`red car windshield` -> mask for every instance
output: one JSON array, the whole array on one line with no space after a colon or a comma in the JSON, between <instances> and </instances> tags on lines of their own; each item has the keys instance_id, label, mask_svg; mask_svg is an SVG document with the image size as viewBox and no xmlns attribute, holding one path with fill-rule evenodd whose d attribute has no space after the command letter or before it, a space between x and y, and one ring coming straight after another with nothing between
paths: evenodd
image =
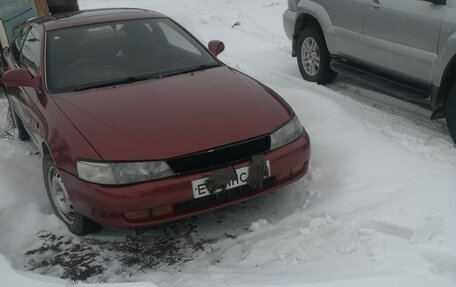
<instances>
[{"instance_id":1,"label":"red car windshield","mask_svg":"<svg viewBox=\"0 0 456 287\"><path fill-rule=\"evenodd\" d=\"M81 90L104 86L126 83L153 78L163 77L217 66L221 64L190 35L168 18L145 19L106 23L68 28L48 32L47 39L46 73L47 79L47 87L50 92L57 93Z\"/></svg>"}]
</instances>

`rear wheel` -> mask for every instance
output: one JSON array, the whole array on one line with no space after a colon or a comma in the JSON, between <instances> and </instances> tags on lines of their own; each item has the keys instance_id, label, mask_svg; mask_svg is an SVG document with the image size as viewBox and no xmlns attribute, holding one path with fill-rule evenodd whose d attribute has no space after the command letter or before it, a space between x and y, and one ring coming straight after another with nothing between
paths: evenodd
<instances>
[{"instance_id":1,"label":"rear wheel","mask_svg":"<svg viewBox=\"0 0 456 287\"><path fill-rule=\"evenodd\" d=\"M2 95L0 95L0 97L5 96L6 96L6 89L4 85L2 85L4 84L0 82L0 93L2 93ZM0 71L0 76L3 75L3 71L4 70Z\"/></svg>"},{"instance_id":2,"label":"rear wheel","mask_svg":"<svg viewBox=\"0 0 456 287\"><path fill-rule=\"evenodd\" d=\"M325 39L320 30L312 26L307 26L301 33L298 42L298 64L300 72L303 78L308 81L320 84L325 84L333 82L337 75L337 73L332 70L330 66L330 55L326 45Z\"/></svg>"},{"instance_id":3,"label":"rear wheel","mask_svg":"<svg viewBox=\"0 0 456 287\"><path fill-rule=\"evenodd\" d=\"M23 141L26 141L30 139L30 138L21 120L17 115L12 106L11 101L7 95L8 100L10 113L15 127L17 128L18 134L17 134L19 139Z\"/></svg>"},{"instance_id":4,"label":"rear wheel","mask_svg":"<svg viewBox=\"0 0 456 287\"><path fill-rule=\"evenodd\" d=\"M456 82L455 82L449 92L446 105L446 119L449 132L454 142L456 143Z\"/></svg>"},{"instance_id":5,"label":"rear wheel","mask_svg":"<svg viewBox=\"0 0 456 287\"><path fill-rule=\"evenodd\" d=\"M54 162L50 154L45 154L43 161L43 172L46 190L50 202L55 214L65 223L70 231L75 234L81 236L101 230L101 226L84 216L78 213L74 208L72 201L68 194L57 167Z\"/></svg>"}]
</instances>

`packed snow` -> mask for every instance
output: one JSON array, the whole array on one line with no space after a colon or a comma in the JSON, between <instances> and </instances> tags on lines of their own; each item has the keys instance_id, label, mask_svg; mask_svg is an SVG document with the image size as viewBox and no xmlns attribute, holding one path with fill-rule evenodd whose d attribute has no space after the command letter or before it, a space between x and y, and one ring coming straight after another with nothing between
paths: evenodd
<instances>
[{"instance_id":1,"label":"packed snow","mask_svg":"<svg viewBox=\"0 0 456 287\"><path fill-rule=\"evenodd\" d=\"M205 43L213 39L223 40L227 50L219 56L221 60L270 86L292 106L310 135L312 143L312 157L309 173L300 181L279 191L227 209L182 221L149 229L142 232L105 228L102 232L85 237L73 236L53 214L45 193L41 168L41 158L29 142L0 138L0 274L3 286L103 286L270 286L456 286L456 149L449 136L444 121L429 121L426 111L407 103L397 103L386 96L370 91L351 80L342 79L326 87L305 82L299 74L295 58L291 58L291 43L285 36L282 26L282 14L288 2L284 0L80 0L81 9L108 7L137 7L157 10L175 19ZM0 128L6 125L6 99L0 98Z\"/></svg>"}]
</instances>

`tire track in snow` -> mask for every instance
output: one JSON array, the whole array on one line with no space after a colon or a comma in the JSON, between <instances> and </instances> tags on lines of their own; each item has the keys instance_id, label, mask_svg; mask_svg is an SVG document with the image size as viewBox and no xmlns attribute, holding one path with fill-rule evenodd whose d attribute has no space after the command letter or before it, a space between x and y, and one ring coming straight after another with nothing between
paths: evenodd
<instances>
[{"instance_id":1,"label":"tire track in snow","mask_svg":"<svg viewBox=\"0 0 456 287\"><path fill-rule=\"evenodd\" d=\"M323 211L312 210L313 206L305 196L290 204L289 198L294 198L288 192L308 191L308 184L312 177L318 177L318 167L314 163L309 177L279 195L266 196L256 201L199 218L206 227L214 225L214 218L219 218L222 227L215 225L219 233L214 238L212 233L190 235L196 243L215 238L215 242L207 241L202 250L193 246L184 232L192 227L175 228L173 224L131 239L127 233L110 230L106 233L80 240L65 233L63 239L52 239L52 233L48 233L31 248L26 261L29 268L36 268L35 272L61 276L65 273L95 281L128 281L136 275L154 270L165 271L167 275L160 275L164 285L177 286L192 286L192 279L197 277L231 283L230 278L240 278L245 275L259 278L263 269L288 271L298 270L301 266L317 265L325 261L340 260L361 263L366 262L375 266L394 254L388 254L388 249L394 247L393 251L414 258L417 254L429 263L429 271L449 277L454 270L455 257L440 250L426 249L410 244L410 239L418 229L383 222L365 223L361 211L353 216L333 216ZM357 101L357 95L352 95L351 91L340 93L329 88L306 83L295 74L275 69L251 55L230 56L229 50L224 58L230 63L269 84L282 88L309 91L335 101L375 132L383 133L409 148L412 153L420 153L415 146L422 146L429 159L442 163L455 162L450 149L445 147L447 141L443 133L430 127L422 127L413 124L407 114L396 115L395 111L383 111L381 107ZM273 43L276 47L271 52L280 56L290 55L278 45L281 41L269 41L267 37L250 34L251 40L267 46ZM52 266L40 265L56 256L70 261L60 263L68 269L59 269L59 264ZM265 2L232 0L216 3L233 5L251 3L256 8ZM200 9L198 13L222 14L229 10L212 7L212 10ZM183 270L184 275L176 273L188 257L192 260L189 268ZM426 142L413 142L423 138L422 132L438 139L436 143L431 140ZM317 281L340 278L325 269L325 274ZM166 252L160 255L154 252L162 246L169 247L171 255ZM85 255L90 255L91 248L101 252L86 262ZM163 237L157 235L168 228L172 229L171 233ZM199 30L198 25L188 17L184 21L192 22L194 31ZM281 206L289 208L284 214L276 215ZM154 265L164 256L165 265ZM82 262L80 271L90 271L79 274L77 262ZM258 25L245 19L245 26ZM404 120L403 129L394 127ZM435 154L429 147L432 143L436 145ZM345 277L365 275L347 273ZM384 126L394 126L392 130L384 130ZM122 265L125 257L131 265ZM220 229L228 230L226 235L221 234ZM143 1L144 5L151 6L150 1ZM103 265L105 269L96 269L98 265ZM215 1L204 1L215 6ZM227 224L228 218L233 220L232 224ZM181 259L174 263L175 255ZM407 138L397 138L403 133ZM25 258L16 258L15 263ZM268 252L268 258L261 257ZM71 238L70 245L65 243ZM73 249L76 256L72 259ZM95 276L89 274L95 270ZM70 270L72 265L77 270ZM126 1L115 1L122 4ZM155 245L163 239L163 243ZM258 29L258 34L264 33ZM405 264L411 261L403 260ZM204 220L210 221L205 225Z\"/></svg>"}]
</instances>

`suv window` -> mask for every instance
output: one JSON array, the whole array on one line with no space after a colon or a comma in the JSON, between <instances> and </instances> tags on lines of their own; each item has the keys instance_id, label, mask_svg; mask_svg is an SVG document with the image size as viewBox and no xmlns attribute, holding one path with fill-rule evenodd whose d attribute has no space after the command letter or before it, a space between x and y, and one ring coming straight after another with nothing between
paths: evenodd
<instances>
[{"instance_id":1,"label":"suv window","mask_svg":"<svg viewBox=\"0 0 456 287\"><path fill-rule=\"evenodd\" d=\"M19 30L14 41L13 42L11 46L11 51L14 58L17 63L19 63L21 49L25 39L27 32L30 27L28 26L26 26Z\"/></svg>"},{"instance_id":2,"label":"suv window","mask_svg":"<svg viewBox=\"0 0 456 287\"><path fill-rule=\"evenodd\" d=\"M39 30L33 27L32 27L25 40L20 58L20 65L26 68L30 71L32 75L37 76L39 72L40 62L40 37Z\"/></svg>"}]
</instances>

